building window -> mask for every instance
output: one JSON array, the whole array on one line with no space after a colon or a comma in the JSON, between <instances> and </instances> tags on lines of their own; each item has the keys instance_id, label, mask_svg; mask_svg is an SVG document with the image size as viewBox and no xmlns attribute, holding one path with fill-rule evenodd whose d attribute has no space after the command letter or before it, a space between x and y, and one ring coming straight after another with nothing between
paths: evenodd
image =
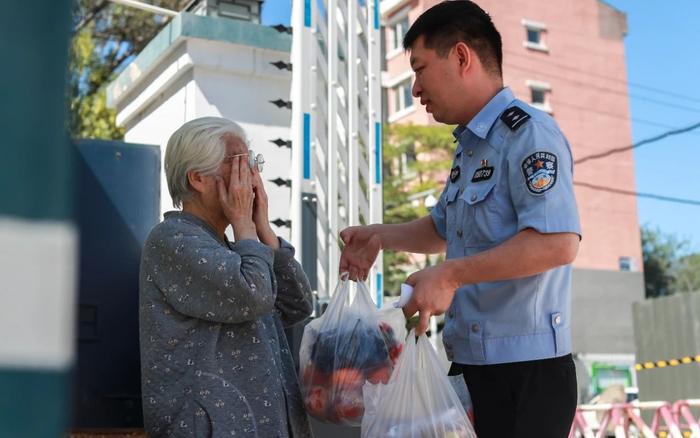
<instances>
[{"instance_id":1,"label":"building window","mask_svg":"<svg viewBox=\"0 0 700 438\"><path fill-rule=\"evenodd\" d=\"M413 107L413 101L411 89L412 87L411 78L403 81L394 87L393 86L394 102L394 113Z\"/></svg>"},{"instance_id":2,"label":"building window","mask_svg":"<svg viewBox=\"0 0 700 438\"><path fill-rule=\"evenodd\" d=\"M387 60L395 57L403 52L403 39L410 26L409 21L409 16L410 8L407 7L398 12L388 19L385 26L387 30L385 32L387 48L386 53L386 58Z\"/></svg>"},{"instance_id":3,"label":"building window","mask_svg":"<svg viewBox=\"0 0 700 438\"><path fill-rule=\"evenodd\" d=\"M628 256L620 256L619 259L619 265L620 271L636 271L636 267L633 258Z\"/></svg>"},{"instance_id":4,"label":"building window","mask_svg":"<svg viewBox=\"0 0 700 438\"><path fill-rule=\"evenodd\" d=\"M537 45L541 45L541 31L536 29L526 29L527 35L527 42L533 44Z\"/></svg>"},{"instance_id":5,"label":"building window","mask_svg":"<svg viewBox=\"0 0 700 438\"><path fill-rule=\"evenodd\" d=\"M546 95L544 90L540 89L531 88L531 103L534 105L545 105L545 99Z\"/></svg>"},{"instance_id":6,"label":"building window","mask_svg":"<svg viewBox=\"0 0 700 438\"><path fill-rule=\"evenodd\" d=\"M403 39L409 28L409 23L408 14L390 26L393 32L393 44L392 49L396 50L397 49L402 49Z\"/></svg>"},{"instance_id":7,"label":"building window","mask_svg":"<svg viewBox=\"0 0 700 438\"><path fill-rule=\"evenodd\" d=\"M549 100L549 96L551 92L551 86L547 82L532 80L527 80L526 83L530 90L531 105L534 107L551 114L552 112L552 108Z\"/></svg>"},{"instance_id":8,"label":"building window","mask_svg":"<svg viewBox=\"0 0 700 438\"><path fill-rule=\"evenodd\" d=\"M523 46L529 49L547 52L548 48L545 41L546 25L543 23L525 19L521 20L526 32L525 39Z\"/></svg>"}]
</instances>

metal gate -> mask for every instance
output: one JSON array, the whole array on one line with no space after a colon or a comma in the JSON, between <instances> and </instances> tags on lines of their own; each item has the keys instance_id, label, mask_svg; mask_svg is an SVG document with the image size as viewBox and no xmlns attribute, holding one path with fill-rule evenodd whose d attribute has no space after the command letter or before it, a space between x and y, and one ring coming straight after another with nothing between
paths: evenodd
<instances>
[{"instance_id":1,"label":"metal gate","mask_svg":"<svg viewBox=\"0 0 700 438\"><path fill-rule=\"evenodd\" d=\"M291 60L293 72L291 96L292 108L292 192L291 215L292 243L301 251L308 251L307 243L315 240L317 284L318 295L326 298L337 281L340 250L338 232L347 226L382 222L382 190L380 50L379 0L294 0L292 10L293 43ZM303 235L302 226L302 203L304 198L316 201L316 232L314 236ZM382 258L381 253L370 274L370 289L377 305L382 306Z\"/></svg>"}]
</instances>

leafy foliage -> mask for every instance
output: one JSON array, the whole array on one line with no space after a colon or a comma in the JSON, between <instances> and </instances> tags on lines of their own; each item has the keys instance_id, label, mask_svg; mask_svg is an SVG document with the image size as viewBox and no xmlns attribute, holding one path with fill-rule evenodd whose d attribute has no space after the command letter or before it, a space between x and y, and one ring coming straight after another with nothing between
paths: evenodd
<instances>
[{"instance_id":1,"label":"leafy foliage","mask_svg":"<svg viewBox=\"0 0 700 438\"><path fill-rule=\"evenodd\" d=\"M73 37L71 43L69 74L70 130L73 137L84 138L121 139L124 134L123 128L117 127L115 120L115 110L106 106L106 87L116 76L151 40L167 22L167 18L147 12L115 4L105 0L76 0L73 12ZM180 10L188 0L158 0L151 3L157 6L173 10Z\"/></svg>"},{"instance_id":2,"label":"leafy foliage","mask_svg":"<svg viewBox=\"0 0 700 438\"><path fill-rule=\"evenodd\" d=\"M394 124L384 127L383 152L383 173L384 223L391 224L403 223L428 215L429 211L424 202L425 198L430 195L436 198L440 195L445 178L449 171L455 146L450 128L443 126L423 126ZM384 262L385 292L390 295L398 293L400 285L409 273L429 265L437 259L433 257L418 258L413 260L405 253L385 251Z\"/></svg>"},{"instance_id":3,"label":"leafy foliage","mask_svg":"<svg viewBox=\"0 0 700 438\"><path fill-rule=\"evenodd\" d=\"M700 253L694 253L680 258L678 262L678 267L674 281L675 290L678 292L700 292Z\"/></svg>"},{"instance_id":4,"label":"leafy foliage","mask_svg":"<svg viewBox=\"0 0 700 438\"><path fill-rule=\"evenodd\" d=\"M647 298L666 296L678 292L687 292L700 291L700 253L688 254L689 241L679 239L673 235L664 233L658 229L654 229L644 226L641 230L644 265L645 289L645 294Z\"/></svg>"}]
</instances>

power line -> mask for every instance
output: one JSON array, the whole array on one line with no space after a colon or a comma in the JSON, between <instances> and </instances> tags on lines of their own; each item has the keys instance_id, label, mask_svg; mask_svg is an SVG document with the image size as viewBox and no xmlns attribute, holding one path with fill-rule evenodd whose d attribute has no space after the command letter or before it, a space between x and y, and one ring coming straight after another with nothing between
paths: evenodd
<instances>
[{"instance_id":1,"label":"power line","mask_svg":"<svg viewBox=\"0 0 700 438\"><path fill-rule=\"evenodd\" d=\"M617 148L614 148L604 152L587 156L574 161L575 164L580 164L587 161L606 157L618 153L637 148L641 146L661 140L668 137L685 133L691 131L700 127L700 122L699 122L687 127L671 130L650 138L642 140L631 145Z\"/></svg>"},{"instance_id":2,"label":"power line","mask_svg":"<svg viewBox=\"0 0 700 438\"><path fill-rule=\"evenodd\" d=\"M654 194L638 192L601 186L579 181L574 181L574 185L585 187L595 190L603 191L618 194L647 198L669 202L691 205L700 206L700 200L696 200L672 197Z\"/></svg>"},{"instance_id":3,"label":"power line","mask_svg":"<svg viewBox=\"0 0 700 438\"><path fill-rule=\"evenodd\" d=\"M628 97L638 100L646 101L660 105L678 109L693 112L700 112L700 109L677 104L663 101L647 97L642 96L634 95L630 93Z\"/></svg>"},{"instance_id":4,"label":"power line","mask_svg":"<svg viewBox=\"0 0 700 438\"><path fill-rule=\"evenodd\" d=\"M641 119L632 117L628 119L636 123L644 124L672 130L678 128L673 126L661 123L654 122L643 119ZM695 136L700 135L700 132L691 132L688 134L697 135Z\"/></svg>"},{"instance_id":5,"label":"power line","mask_svg":"<svg viewBox=\"0 0 700 438\"><path fill-rule=\"evenodd\" d=\"M626 121L631 121L636 123L668 129L676 129L676 127L643 119L616 114L611 112L607 112L569 103L562 101L557 101L555 105L556 107L563 106L591 113L614 118ZM692 135L700 135L700 133L693 132Z\"/></svg>"},{"instance_id":6,"label":"power line","mask_svg":"<svg viewBox=\"0 0 700 438\"><path fill-rule=\"evenodd\" d=\"M694 102L700 103L700 99L692 97L682 95L682 94L672 92L645 85L632 82L628 82L629 85L638 88L662 94L665 94L669 96Z\"/></svg>"},{"instance_id":7,"label":"power line","mask_svg":"<svg viewBox=\"0 0 700 438\"><path fill-rule=\"evenodd\" d=\"M555 106L563 106L591 113L615 118L626 121L631 121L637 124L641 124L675 130L677 128L669 125L647 120L623 115L583 106L573 104L563 101L557 101ZM615 90L588 84L581 82L572 80L559 76L559 78L573 83L598 89L601 91L614 93L626 96L629 94ZM659 101L653 99L629 95L629 96L662 104L670 107L679 108L675 104ZM680 108L694 112L700 112L700 109L696 109L680 106ZM528 69L513 65L514 68L527 71L535 71ZM692 135L700 135L700 133L693 132ZM552 76L550 73L546 75Z\"/></svg>"},{"instance_id":8,"label":"power line","mask_svg":"<svg viewBox=\"0 0 700 438\"><path fill-rule=\"evenodd\" d=\"M647 85L642 84L608 76L596 73L569 65L552 62L546 61L547 66L553 66L561 69L580 73L586 75L591 76L618 83L628 86L642 89L676 98L693 102L700 103L700 98L691 97L686 95L665 90ZM503 50L504 54L508 54L528 59L537 62L538 60L527 54Z\"/></svg>"},{"instance_id":9,"label":"power line","mask_svg":"<svg viewBox=\"0 0 700 438\"><path fill-rule=\"evenodd\" d=\"M656 99L643 96L634 95L626 90L617 90L612 88L604 87L582 81L576 80L572 78L551 73L552 72L542 73L535 68L530 68L512 64L504 64L504 67L508 67L535 74L539 76L557 78L572 84L580 85L593 90L598 90L607 93L615 94L660 105L691 112L700 113L700 108L696 108Z\"/></svg>"}]
</instances>

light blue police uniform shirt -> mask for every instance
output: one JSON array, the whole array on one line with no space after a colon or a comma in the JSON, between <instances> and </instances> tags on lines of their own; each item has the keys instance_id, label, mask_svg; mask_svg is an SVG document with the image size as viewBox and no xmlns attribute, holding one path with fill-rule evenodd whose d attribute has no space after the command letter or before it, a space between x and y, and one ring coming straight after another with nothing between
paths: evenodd
<instances>
[{"instance_id":1,"label":"light blue police uniform shirt","mask_svg":"<svg viewBox=\"0 0 700 438\"><path fill-rule=\"evenodd\" d=\"M476 254L497 246L523 230L530 228L542 233L572 232L581 235L572 179L573 165L570 146L554 120L548 115L516 99L509 88L503 88L467 125L456 128L454 134L458 142L454 157L453 168L445 188L431 215L437 231L447 241L447 260ZM496 364L558 357L571 353L571 265L564 265L530 277L465 285L457 289L452 304L446 313L443 340L449 361L464 364ZM546 247L526 248L529 256L545 253L551 249Z\"/></svg>"}]
</instances>

